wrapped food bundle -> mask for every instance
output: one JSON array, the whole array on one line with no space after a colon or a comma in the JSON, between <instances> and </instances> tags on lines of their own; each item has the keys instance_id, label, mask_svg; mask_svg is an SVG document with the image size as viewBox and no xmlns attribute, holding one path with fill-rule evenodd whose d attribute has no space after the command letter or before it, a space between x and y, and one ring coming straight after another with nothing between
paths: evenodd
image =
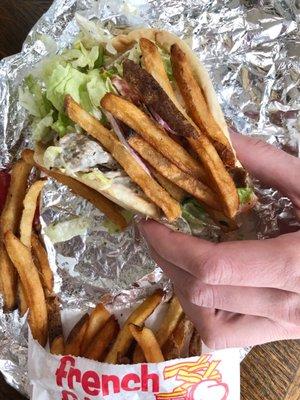
<instances>
[{"instance_id":1,"label":"wrapped food bundle","mask_svg":"<svg viewBox=\"0 0 300 400\"><path fill-rule=\"evenodd\" d=\"M294 224L289 200L251 178L238 160L231 142L227 124L244 133L257 133L256 117L247 105L254 106L245 94L252 84L248 70L242 70L241 86L233 88L241 93L239 107L226 79L220 84L219 76L226 63L216 42L205 44L205 33L200 41L195 21L203 17L193 15L188 5L181 1L183 26L174 24L168 2L160 1L155 14L150 3L126 6L105 1L95 2L57 0L33 30L20 56L12 63L4 61L7 77L3 86L14 87L16 99L7 107L3 104L3 146L1 151L0 232L1 281L4 311L0 321L11 346L6 345L2 358L13 364L5 374L10 382L36 400L52 398L71 399L109 398L166 399L239 399L239 363L243 349L211 351L201 344L201 336L183 311L168 279L149 257L146 245L137 232L135 223L138 218L152 218L174 229L215 241L274 236L280 229L280 223ZM268 141L293 145L291 122L289 133L275 131L270 118L265 133ZM27 320L29 327L29 388L22 383L27 370L25 355L16 362L10 351L18 345L21 354L27 351L26 332ZM264 88L259 103L262 122L265 117L270 92ZM219 15L223 11L214 4L207 5L206 15ZM213 67L204 47L217 49ZM18 64L24 63L23 71L10 74ZM199 48L206 54L203 64L199 58ZM215 21L214 30L219 29L223 22ZM218 85L216 93L210 76ZM226 120L219 102L221 98ZM237 6L237 13L245 13Z\"/></svg>"}]
</instances>

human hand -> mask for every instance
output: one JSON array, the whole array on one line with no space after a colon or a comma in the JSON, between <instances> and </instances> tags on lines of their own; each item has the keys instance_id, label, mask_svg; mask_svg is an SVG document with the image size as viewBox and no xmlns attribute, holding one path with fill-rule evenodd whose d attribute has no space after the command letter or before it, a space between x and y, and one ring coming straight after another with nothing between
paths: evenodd
<instances>
[{"instance_id":1,"label":"human hand","mask_svg":"<svg viewBox=\"0 0 300 400\"><path fill-rule=\"evenodd\" d=\"M279 236L275 239L214 243L172 231L166 227L153 221L145 221L140 224L140 231L147 240L153 258L169 277L174 285L174 289L186 313L198 329L205 344L211 348L235 347L259 344L275 340L300 338L300 231ZM235 134L232 138L239 158L245 168L262 182L278 189L293 201L296 213L300 218L300 160L265 143Z\"/></svg>"}]
</instances>

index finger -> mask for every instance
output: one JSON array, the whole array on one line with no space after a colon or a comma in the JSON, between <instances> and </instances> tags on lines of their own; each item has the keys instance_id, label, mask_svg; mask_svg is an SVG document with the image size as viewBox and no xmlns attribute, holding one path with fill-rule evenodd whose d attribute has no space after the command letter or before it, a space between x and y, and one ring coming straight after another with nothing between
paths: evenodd
<instances>
[{"instance_id":1,"label":"index finger","mask_svg":"<svg viewBox=\"0 0 300 400\"><path fill-rule=\"evenodd\" d=\"M141 229L142 233L152 248L166 261L179 267L188 272L204 283L212 285L227 285L257 287L266 287L284 289L296 292L300 292L299 274L300 250L299 244L300 240L300 232L280 236L276 239L239 241L235 242L211 243L201 239L172 231L164 226L153 221L142 222Z\"/></svg>"}]
</instances>

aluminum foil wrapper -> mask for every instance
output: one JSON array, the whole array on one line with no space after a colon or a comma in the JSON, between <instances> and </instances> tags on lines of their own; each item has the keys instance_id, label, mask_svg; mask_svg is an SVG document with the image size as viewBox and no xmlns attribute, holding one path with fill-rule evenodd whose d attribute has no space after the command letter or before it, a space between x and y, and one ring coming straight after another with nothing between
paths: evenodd
<instances>
[{"instance_id":1,"label":"aluminum foil wrapper","mask_svg":"<svg viewBox=\"0 0 300 400\"><path fill-rule=\"evenodd\" d=\"M55 0L48 11L31 30L20 53L2 60L0 71L0 122L1 126L0 145L0 169L6 168L18 155L23 146L30 145L30 128L26 113L18 103L18 88L23 79L42 58L67 46L79 32L75 19L75 12L90 19L98 19L104 27L115 35L125 28L145 26L161 28L172 32L187 40L205 65L211 76L228 123L232 129L250 135L255 135L293 154L298 155L297 124L297 115L299 111L300 37L298 29L300 13L300 1L229 0L225 1L209 0ZM157 285L169 288L169 283L160 270L150 259L145 246L133 225L121 234L111 235L102 224L104 216L90 204L71 194L67 188L49 179L44 189L41 204L41 217L42 233L46 233L48 225L80 217L88 218L89 222L85 232L64 242L55 244L44 234L44 238L52 267L55 272L55 289L62 301L63 307L85 309L94 305L99 298L121 304L143 297ZM19 319L17 312L5 315L0 311L0 368L8 382L21 392L28 394L27 369L27 331L25 318ZM264 187L255 180L255 190L261 201L251 220L251 231L260 239L276 236L280 233L299 228L290 201L275 190Z\"/></svg>"}]
</instances>

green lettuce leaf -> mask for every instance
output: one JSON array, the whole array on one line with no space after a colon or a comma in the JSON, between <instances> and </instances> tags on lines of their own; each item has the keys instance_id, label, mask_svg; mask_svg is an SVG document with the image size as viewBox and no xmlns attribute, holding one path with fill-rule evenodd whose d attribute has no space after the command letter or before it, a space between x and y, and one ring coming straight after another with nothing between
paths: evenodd
<instances>
[{"instance_id":1,"label":"green lettuce leaf","mask_svg":"<svg viewBox=\"0 0 300 400\"><path fill-rule=\"evenodd\" d=\"M35 142L41 142L46 143L53 139L53 132L51 128L53 123L53 111L51 110L46 116L41 119L36 119L33 124L33 138Z\"/></svg>"},{"instance_id":2,"label":"green lettuce leaf","mask_svg":"<svg viewBox=\"0 0 300 400\"><path fill-rule=\"evenodd\" d=\"M186 220L191 227L195 228L203 226L203 225L207 220L207 214L203 207L194 199L190 198L186 200L185 200L182 205L182 218Z\"/></svg>"},{"instance_id":3,"label":"green lettuce leaf","mask_svg":"<svg viewBox=\"0 0 300 400\"><path fill-rule=\"evenodd\" d=\"M59 111L57 120L53 123L52 128L52 129L58 133L60 137L62 137L66 134L69 133L74 132L74 124L72 120L66 115L63 113L60 112Z\"/></svg>"},{"instance_id":4,"label":"green lettuce leaf","mask_svg":"<svg viewBox=\"0 0 300 400\"><path fill-rule=\"evenodd\" d=\"M239 198L240 204L245 204L250 202L253 194L253 192L252 188L245 187L247 188L238 188L237 190Z\"/></svg>"},{"instance_id":5,"label":"green lettuce leaf","mask_svg":"<svg viewBox=\"0 0 300 400\"><path fill-rule=\"evenodd\" d=\"M45 234L50 238L53 244L67 241L71 239L76 236L85 235L90 225L91 221L87 218L82 217L78 217L70 220L65 221L49 225L45 230Z\"/></svg>"},{"instance_id":6,"label":"green lettuce leaf","mask_svg":"<svg viewBox=\"0 0 300 400\"><path fill-rule=\"evenodd\" d=\"M69 64L65 66L59 64L53 71L49 79L47 86L47 98L54 106L57 110L62 112L63 110L64 99L67 94L71 95L75 101L80 103L80 91L81 87L87 83L87 76L77 70Z\"/></svg>"},{"instance_id":7,"label":"green lettuce leaf","mask_svg":"<svg viewBox=\"0 0 300 400\"><path fill-rule=\"evenodd\" d=\"M112 184L113 180L106 177L102 172L98 170L94 170L94 171L86 173L81 174L80 177L86 179L86 180L90 180L97 181L98 183L98 187L101 189L105 189L109 188Z\"/></svg>"},{"instance_id":8,"label":"green lettuce leaf","mask_svg":"<svg viewBox=\"0 0 300 400\"><path fill-rule=\"evenodd\" d=\"M51 110L52 106L50 102L46 97L46 95L41 86L37 78L35 78L31 75L28 75L25 79L23 88L19 88L19 101L22 106L32 115L36 117L42 118L46 116Z\"/></svg>"},{"instance_id":9,"label":"green lettuce leaf","mask_svg":"<svg viewBox=\"0 0 300 400\"><path fill-rule=\"evenodd\" d=\"M103 46L93 46L90 50L85 48L82 42L77 42L76 47L65 51L62 55L62 59L70 63L74 68L79 69L83 69L88 68L86 69L91 70L94 68L98 68L102 66L103 60Z\"/></svg>"},{"instance_id":10,"label":"green lettuce leaf","mask_svg":"<svg viewBox=\"0 0 300 400\"><path fill-rule=\"evenodd\" d=\"M58 146L49 146L44 153L43 158L43 162L46 168L50 169L54 167L57 159L61 154L62 152L62 148Z\"/></svg>"}]
</instances>

